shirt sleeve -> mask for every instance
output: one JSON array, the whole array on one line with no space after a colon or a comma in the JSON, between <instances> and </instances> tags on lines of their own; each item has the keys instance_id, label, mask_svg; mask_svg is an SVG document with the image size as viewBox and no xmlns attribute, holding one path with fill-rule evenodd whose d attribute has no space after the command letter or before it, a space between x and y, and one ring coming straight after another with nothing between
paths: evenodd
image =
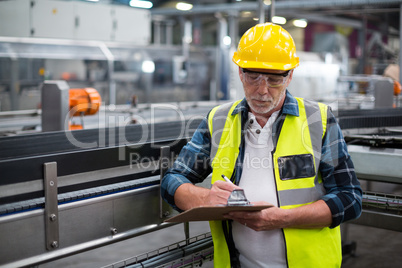
<instances>
[{"instance_id":1,"label":"shirt sleeve","mask_svg":"<svg viewBox=\"0 0 402 268\"><path fill-rule=\"evenodd\" d=\"M330 208L332 215L332 223L330 227L333 228L344 222L357 218L361 215L362 205L362 190L359 182L356 176L352 160L348 152L346 143L343 136L340 128L332 112L328 109L327 129L323 140L321 161L319 168L322 176L324 188L326 189L326 193L322 198Z\"/></svg>"},{"instance_id":2,"label":"shirt sleeve","mask_svg":"<svg viewBox=\"0 0 402 268\"><path fill-rule=\"evenodd\" d=\"M192 138L182 149L178 157L170 169L166 173L162 180L161 187L161 194L164 200L170 204L176 210L181 211L175 204L174 199L174 195L178 187L185 183L193 183L193 184L202 182L212 171L210 164L210 155L211 141L207 122L207 118L204 118L195 132Z\"/></svg>"}]
</instances>

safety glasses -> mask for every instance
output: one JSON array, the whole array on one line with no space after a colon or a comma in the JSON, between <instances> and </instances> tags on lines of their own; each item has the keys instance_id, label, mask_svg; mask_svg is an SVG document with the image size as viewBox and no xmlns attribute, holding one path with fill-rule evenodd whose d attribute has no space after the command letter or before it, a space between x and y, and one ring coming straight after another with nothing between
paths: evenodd
<instances>
[{"instance_id":1,"label":"safety glasses","mask_svg":"<svg viewBox=\"0 0 402 268\"><path fill-rule=\"evenodd\" d=\"M279 74L273 73L265 73L255 72L247 69L241 68L243 76L245 82L251 86L256 86L260 85L261 81L264 79L269 87L279 87L285 84L288 78L288 77L290 70L284 73Z\"/></svg>"}]
</instances>

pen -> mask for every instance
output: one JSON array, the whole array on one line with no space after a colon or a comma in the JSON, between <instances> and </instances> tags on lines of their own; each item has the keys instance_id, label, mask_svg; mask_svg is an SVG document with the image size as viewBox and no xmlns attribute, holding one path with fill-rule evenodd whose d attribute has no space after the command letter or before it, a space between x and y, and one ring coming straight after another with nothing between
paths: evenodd
<instances>
[{"instance_id":1,"label":"pen","mask_svg":"<svg viewBox=\"0 0 402 268\"><path fill-rule=\"evenodd\" d=\"M233 184L233 182L229 180L226 176L222 174L221 177L222 175L222 177L225 181L230 183Z\"/></svg>"}]
</instances>

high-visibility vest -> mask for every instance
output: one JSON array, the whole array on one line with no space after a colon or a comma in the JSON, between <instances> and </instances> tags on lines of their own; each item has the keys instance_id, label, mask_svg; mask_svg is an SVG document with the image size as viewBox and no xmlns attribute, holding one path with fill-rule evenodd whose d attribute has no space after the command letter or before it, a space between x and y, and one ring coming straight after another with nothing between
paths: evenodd
<instances>
[{"instance_id":1,"label":"high-visibility vest","mask_svg":"<svg viewBox=\"0 0 402 268\"><path fill-rule=\"evenodd\" d=\"M277 120L281 124L279 136L277 132L274 138L273 164L279 208L288 209L312 203L318 200L325 192L318 167L320 162L322 141L326 130L327 116L327 106L323 104L309 101L300 98L296 98L299 108L299 116L281 114ZM312 267L317 268L340 267L342 260L340 226L330 229L330 227L310 229L284 228L283 231L285 242L287 263L289 268L300 267ZM221 179L222 173L230 179L235 171L235 164L238 156L242 137L241 128L241 113L231 114L240 101L222 105L214 108L210 113L208 119L208 125L211 136L211 165L213 169L211 184ZM224 225L221 221L211 221L210 226L214 244L214 267L231 267L229 250L225 236L228 232L228 224Z\"/></svg>"}]
</instances>

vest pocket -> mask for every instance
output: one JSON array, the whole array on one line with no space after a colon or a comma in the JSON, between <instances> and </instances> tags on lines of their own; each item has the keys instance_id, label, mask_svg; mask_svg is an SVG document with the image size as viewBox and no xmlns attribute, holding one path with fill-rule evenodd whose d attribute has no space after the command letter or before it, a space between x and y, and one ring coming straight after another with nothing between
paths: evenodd
<instances>
[{"instance_id":1,"label":"vest pocket","mask_svg":"<svg viewBox=\"0 0 402 268\"><path fill-rule=\"evenodd\" d=\"M312 154L302 154L300 155L295 155L280 157L278 159L278 164L280 179L283 180L289 180L302 178L315 177L314 159Z\"/></svg>"}]
</instances>

